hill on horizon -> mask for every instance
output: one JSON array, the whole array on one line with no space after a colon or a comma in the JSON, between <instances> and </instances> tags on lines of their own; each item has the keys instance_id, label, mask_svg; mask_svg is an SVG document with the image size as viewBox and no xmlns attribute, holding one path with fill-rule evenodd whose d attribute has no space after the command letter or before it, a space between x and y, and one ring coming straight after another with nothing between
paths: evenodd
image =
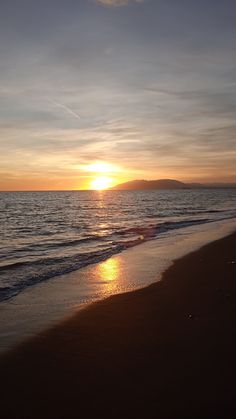
<instances>
[{"instance_id":1,"label":"hill on horizon","mask_svg":"<svg viewBox=\"0 0 236 419\"><path fill-rule=\"evenodd\" d=\"M130 181L117 185L111 189L120 190L139 190L158 189L185 189L189 187L188 185L182 182L176 180L170 179L161 179L157 180L136 180Z\"/></svg>"},{"instance_id":2,"label":"hill on horizon","mask_svg":"<svg viewBox=\"0 0 236 419\"><path fill-rule=\"evenodd\" d=\"M223 188L236 188L236 183L209 183L205 184L197 183L185 183L177 180L171 179L159 179L157 180L136 180L130 181L117 185L110 189L115 190L145 190L166 189L170 189L174 190L183 189L190 189Z\"/></svg>"}]
</instances>

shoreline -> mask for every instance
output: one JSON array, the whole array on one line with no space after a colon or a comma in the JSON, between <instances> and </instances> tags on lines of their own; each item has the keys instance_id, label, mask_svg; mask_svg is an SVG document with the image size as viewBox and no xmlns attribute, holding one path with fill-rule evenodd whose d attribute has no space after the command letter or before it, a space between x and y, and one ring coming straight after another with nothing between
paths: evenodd
<instances>
[{"instance_id":1,"label":"shoreline","mask_svg":"<svg viewBox=\"0 0 236 419\"><path fill-rule=\"evenodd\" d=\"M57 277L28 288L13 299L0 304L0 354L5 352L21 342L59 323L95 301L99 301L110 296L143 288L160 280L166 269L176 260L208 243L226 236L236 229L235 220L225 220L199 226L190 227L178 230L173 238L171 233L154 240L149 241L113 256L103 262L98 263L68 274Z\"/></svg>"},{"instance_id":2,"label":"shoreline","mask_svg":"<svg viewBox=\"0 0 236 419\"><path fill-rule=\"evenodd\" d=\"M3 384L1 409L4 418L32 417L37 418L91 418L100 415L104 417L158 417L163 418L192 417L211 418L236 417L236 407L234 386L236 371L235 361L236 341L235 327L236 313L236 233L204 246L174 262L163 275L161 281L140 289L123 294L118 294L97 302L80 311L76 315L13 349L0 357L1 375Z\"/></svg>"}]
</instances>

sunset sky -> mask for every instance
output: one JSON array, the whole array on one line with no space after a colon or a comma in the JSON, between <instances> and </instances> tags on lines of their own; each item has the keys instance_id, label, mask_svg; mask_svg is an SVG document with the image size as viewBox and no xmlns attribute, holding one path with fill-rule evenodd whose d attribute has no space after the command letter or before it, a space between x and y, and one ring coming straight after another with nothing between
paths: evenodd
<instances>
[{"instance_id":1,"label":"sunset sky","mask_svg":"<svg viewBox=\"0 0 236 419\"><path fill-rule=\"evenodd\" d=\"M102 177L107 186L134 179L172 178L184 181L236 182L236 0L40 0L9 0L1 3L0 22L0 190L75 189L91 188L98 177Z\"/></svg>"}]
</instances>

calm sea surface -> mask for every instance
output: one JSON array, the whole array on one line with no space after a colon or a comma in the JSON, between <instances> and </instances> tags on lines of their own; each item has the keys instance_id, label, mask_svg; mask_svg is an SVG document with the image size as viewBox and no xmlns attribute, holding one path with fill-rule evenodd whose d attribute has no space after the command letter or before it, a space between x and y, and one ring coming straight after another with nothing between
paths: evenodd
<instances>
[{"instance_id":1,"label":"calm sea surface","mask_svg":"<svg viewBox=\"0 0 236 419\"><path fill-rule=\"evenodd\" d=\"M214 190L142 191L105 191L101 192L85 191L61 192L14 192L0 193L0 301L12 298L27 287L56 276L77 270L85 266L102 260L131 246L136 246L148 240L158 240L167 232L172 234L174 239L177 230L193 225L210 223L219 220L236 218L236 189L219 189Z\"/></svg>"}]
</instances>

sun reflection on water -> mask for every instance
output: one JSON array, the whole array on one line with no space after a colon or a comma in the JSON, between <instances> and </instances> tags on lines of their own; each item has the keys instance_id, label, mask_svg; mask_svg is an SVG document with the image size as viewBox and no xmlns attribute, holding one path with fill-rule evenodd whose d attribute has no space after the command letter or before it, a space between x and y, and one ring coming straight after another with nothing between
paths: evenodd
<instances>
[{"instance_id":1,"label":"sun reflection on water","mask_svg":"<svg viewBox=\"0 0 236 419\"><path fill-rule=\"evenodd\" d=\"M99 273L100 279L102 279L104 281L114 281L118 279L119 278L120 270L120 264L118 259L113 259L111 258L107 260L99 265Z\"/></svg>"},{"instance_id":2,"label":"sun reflection on water","mask_svg":"<svg viewBox=\"0 0 236 419\"><path fill-rule=\"evenodd\" d=\"M100 264L98 266L98 272L97 272L99 280L103 282L104 288L104 293L106 294L110 294L116 289L119 287L120 278L121 274L121 267L119 258L111 258Z\"/></svg>"}]
</instances>

